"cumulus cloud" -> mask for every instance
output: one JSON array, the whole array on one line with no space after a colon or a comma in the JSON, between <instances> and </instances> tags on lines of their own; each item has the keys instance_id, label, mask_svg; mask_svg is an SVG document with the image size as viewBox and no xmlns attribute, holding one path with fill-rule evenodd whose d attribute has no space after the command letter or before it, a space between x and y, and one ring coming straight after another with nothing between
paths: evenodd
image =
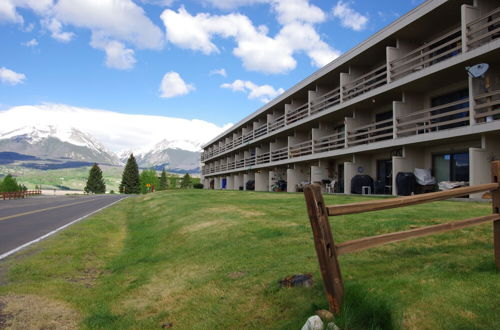
<instances>
[{"instance_id":1,"label":"cumulus cloud","mask_svg":"<svg viewBox=\"0 0 500 330\"><path fill-rule=\"evenodd\" d=\"M160 93L160 97L165 98L171 98L177 96L185 95L194 90L194 85L186 83L177 72L172 71L165 74L163 78L159 89Z\"/></svg>"},{"instance_id":2,"label":"cumulus cloud","mask_svg":"<svg viewBox=\"0 0 500 330\"><path fill-rule=\"evenodd\" d=\"M23 18L15 8L24 8L32 10L41 17L42 26L51 33L51 37L62 42L69 42L74 36L74 32L65 32L64 27L71 26L91 30L91 46L104 51L106 55L106 62L110 67L118 69L128 69L135 64L133 48L140 49L150 49L161 50L164 45L164 36L162 30L149 19L143 9L131 0L60 0L56 2L49 0L0 0L0 21L23 23Z\"/></svg>"},{"instance_id":3,"label":"cumulus cloud","mask_svg":"<svg viewBox=\"0 0 500 330\"><path fill-rule=\"evenodd\" d=\"M41 19L41 24L43 27L51 32L51 37L61 42L66 43L70 42L73 38L74 37L74 33L70 32L64 32L62 31L63 27L62 23L58 20L54 18L47 18L42 20Z\"/></svg>"},{"instance_id":4,"label":"cumulus cloud","mask_svg":"<svg viewBox=\"0 0 500 330\"><path fill-rule=\"evenodd\" d=\"M33 39L30 40L21 44L24 46L29 47L35 47L39 44L37 40L33 38Z\"/></svg>"},{"instance_id":5,"label":"cumulus cloud","mask_svg":"<svg viewBox=\"0 0 500 330\"><path fill-rule=\"evenodd\" d=\"M364 29L368 21L368 17L361 14L357 12L349 6L349 4L342 1L338 1L336 5L333 9L333 16L341 20L341 25L345 27L350 28L356 31L360 31Z\"/></svg>"},{"instance_id":6,"label":"cumulus cloud","mask_svg":"<svg viewBox=\"0 0 500 330\"><path fill-rule=\"evenodd\" d=\"M11 70L4 67L0 67L0 81L3 83L11 85L16 85L22 83L23 83L26 78L25 74L19 73L16 72Z\"/></svg>"},{"instance_id":7,"label":"cumulus cloud","mask_svg":"<svg viewBox=\"0 0 500 330\"><path fill-rule=\"evenodd\" d=\"M182 6L176 11L167 8L161 16L166 29L167 40L178 47L208 54L219 53L220 51L214 41L215 37L235 39L236 46L233 50L233 54L241 59L245 68L249 70L270 73L285 73L295 68L297 64L293 54L304 51L311 59L313 65L322 66L339 56L339 51L332 48L321 39L313 25L325 19L325 14L318 7L311 5L305 0L287 0L285 1L258 1L269 3L277 13L278 20L283 26L276 36L272 37L268 35L268 30L266 26L254 26L251 20L246 16L241 14L213 15L206 13L191 14ZM237 5L251 3L251 1L237 2ZM226 1L225 6L234 5L230 1ZM219 2L214 2L214 5L222 6Z\"/></svg>"},{"instance_id":8,"label":"cumulus cloud","mask_svg":"<svg viewBox=\"0 0 500 330\"><path fill-rule=\"evenodd\" d=\"M177 141L182 140L188 141L199 150L200 146L230 127L231 124L220 126L206 121L195 119L191 120L171 117L117 113L110 111L77 107L59 104L44 104L36 105L17 106L4 111L0 111L0 134L25 126L56 125L65 127L69 126L76 128L93 136L111 150L117 152L127 150L146 150L152 147L161 140Z\"/></svg>"},{"instance_id":9,"label":"cumulus cloud","mask_svg":"<svg viewBox=\"0 0 500 330\"><path fill-rule=\"evenodd\" d=\"M261 102L266 103L277 96L283 93L284 89L280 88L276 90L276 89L269 85L257 85L250 81L244 81L239 79L231 83L225 83L221 85L221 88L225 88L230 89L233 91L243 92L247 94L249 99L259 99Z\"/></svg>"},{"instance_id":10,"label":"cumulus cloud","mask_svg":"<svg viewBox=\"0 0 500 330\"><path fill-rule=\"evenodd\" d=\"M209 74L212 76L213 75L219 75L223 77L227 77L227 73L225 69L223 68L219 69L217 69L211 70Z\"/></svg>"}]
</instances>

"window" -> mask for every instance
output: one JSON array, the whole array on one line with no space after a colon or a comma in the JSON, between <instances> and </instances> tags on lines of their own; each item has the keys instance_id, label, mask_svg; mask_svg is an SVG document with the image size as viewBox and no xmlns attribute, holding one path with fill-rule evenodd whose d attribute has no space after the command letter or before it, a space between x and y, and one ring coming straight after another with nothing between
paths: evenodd
<instances>
[{"instance_id":1,"label":"window","mask_svg":"<svg viewBox=\"0 0 500 330\"><path fill-rule=\"evenodd\" d=\"M438 182L445 181L469 181L469 153L468 152L464 153L454 153L433 155L433 174Z\"/></svg>"}]
</instances>

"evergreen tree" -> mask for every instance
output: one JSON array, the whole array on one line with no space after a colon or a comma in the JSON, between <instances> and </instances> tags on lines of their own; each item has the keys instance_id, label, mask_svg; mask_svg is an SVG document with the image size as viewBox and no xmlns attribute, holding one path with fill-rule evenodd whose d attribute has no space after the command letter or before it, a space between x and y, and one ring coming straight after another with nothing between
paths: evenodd
<instances>
[{"instance_id":1,"label":"evergreen tree","mask_svg":"<svg viewBox=\"0 0 500 330\"><path fill-rule=\"evenodd\" d=\"M93 193L97 194L101 193L105 193L106 187L102 176L102 172L98 165L95 163L90 169L88 178L87 183L84 189L86 193Z\"/></svg>"},{"instance_id":2,"label":"evergreen tree","mask_svg":"<svg viewBox=\"0 0 500 330\"><path fill-rule=\"evenodd\" d=\"M128 160L122 175L122 181L119 187L120 193L129 194L136 194L140 193L140 187L139 174L138 165L132 153Z\"/></svg>"},{"instance_id":3,"label":"evergreen tree","mask_svg":"<svg viewBox=\"0 0 500 330\"><path fill-rule=\"evenodd\" d=\"M181 184L181 188L190 188L192 186L192 182L191 177L188 172L183 176Z\"/></svg>"},{"instance_id":4,"label":"evergreen tree","mask_svg":"<svg viewBox=\"0 0 500 330\"><path fill-rule=\"evenodd\" d=\"M148 169L150 170L145 170L141 172L140 177L140 185L141 193L146 194L146 193L155 191L159 186L159 180L156 171L153 169Z\"/></svg>"},{"instance_id":5,"label":"evergreen tree","mask_svg":"<svg viewBox=\"0 0 500 330\"><path fill-rule=\"evenodd\" d=\"M16 179L10 174L8 174L3 180L1 183L0 191L3 192L16 192L21 190L21 188Z\"/></svg>"},{"instance_id":6,"label":"evergreen tree","mask_svg":"<svg viewBox=\"0 0 500 330\"><path fill-rule=\"evenodd\" d=\"M168 189L168 181L165 170L164 168L159 179L159 185L158 190L164 190Z\"/></svg>"}]
</instances>

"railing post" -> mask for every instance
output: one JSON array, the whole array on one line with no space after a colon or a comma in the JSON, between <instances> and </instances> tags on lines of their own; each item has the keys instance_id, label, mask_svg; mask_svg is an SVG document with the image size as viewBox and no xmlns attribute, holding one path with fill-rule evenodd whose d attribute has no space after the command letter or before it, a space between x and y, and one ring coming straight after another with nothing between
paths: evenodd
<instances>
[{"instance_id":1,"label":"railing post","mask_svg":"<svg viewBox=\"0 0 500 330\"><path fill-rule=\"evenodd\" d=\"M500 220L493 221L493 233L494 249L494 253L496 268L500 270ZM500 214L500 187L492 192L492 209L493 213ZM493 182L500 183L500 161L493 161L491 164L492 176Z\"/></svg>"},{"instance_id":2,"label":"railing post","mask_svg":"<svg viewBox=\"0 0 500 330\"><path fill-rule=\"evenodd\" d=\"M311 184L304 187L304 193L309 217L313 233L315 246L316 251L327 297L330 311L338 313L342 304L344 288L340 268L338 263L336 250L330 226L328 219L328 215L321 191L320 185L316 184Z\"/></svg>"}]
</instances>

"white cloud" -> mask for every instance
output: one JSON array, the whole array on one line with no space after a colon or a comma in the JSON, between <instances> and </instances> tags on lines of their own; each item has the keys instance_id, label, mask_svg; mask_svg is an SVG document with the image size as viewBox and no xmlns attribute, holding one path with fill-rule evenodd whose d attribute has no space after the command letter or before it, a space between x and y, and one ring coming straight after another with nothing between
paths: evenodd
<instances>
[{"instance_id":1,"label":"white cloud","mask_svg":"<svg viewBox=\"0 0 500 330\"><path fill-rule=\"evenodd\" d=\"M35 47L39 44L37 40L33 38L33 39L30 40L21 44L22 45L28 47Z\"/></svg>"},{"instance_id":2,"label":"white cloud","mask_svg":"<svg viewBox=\"0 0 500 330\"><path fill-rule=\"evenodd\" d=\"M107 67L123 70L132 68L135 64L136 60L134 56L134 50L126 48L124 44L120 42L112 40L108 41L104 40L93 40L91 44L93 47L104 50L106 54L106 59L105 63Z\"/></svg>"},{"instance_id":3,"label":"white cloud","mask_svg":"<svg viewBox=\"0 0 500 330\"><path fill-rule=\"evenodd\" d=\"M105 51L107 56L106 63L117 63L117 58L122 58L121 65L111 65L111 67L129 69L135 62L132 47L139 49L150 49L161 50L164 45L164 36L162 30L149 19L143 9L131 0L60 0L56 2L49 0L0 0L0 21L23 23L23 18L15 9L19 7L32 10L41 17L42 26L49 31L54 39L63 42L69 42L75 35L71 32L63 32L64 26L72 26L90 30L92 35L91 40L91 46ZM110 53L115 54L118 49L122 52L113 58ZM117 46L116 41L123 45L120 50ZM109 43L115 46L111 51Z\"/></svg>"},{"instance_id":4,"label":"white cloud","mask_svg":"<svg viewBox=\"0 0 500 330\"><path fill-rule=\"evenodd\" d=\"M276 90L276 89L269 85L262 85L260 86L250 81L244 81L239 79L231 83L226 83L221 85L221 88L226 88L235 91L247 93L249 99L259 99L261 102L266 103L277 96L283 93L284 89L280 88Z\"/></svg>"},{"instance_id":5,"label":"white cloud","mask_svg":"<svg viewBox=\"0 0 500 330\"><path fill-rule=\"evenodd\" d=\"M209 74L212 75L219 75L223 77L227 77L227 73L225 69L223 68L219 69L217 69L211 70Z\"/></svg>"},{"instance_id":6,"label":"white cloud","mask_svg":"<svg viewBox=\"0 0 500 330\"><path fill-rule=\"evenodd\" d=\"M169 98L177 96L185 95L194 90L195 89L192 84L188 84L182 79L180 75L176 72L171 71L165 74L163 78L159 89L160 93L160 97L165 98Z\"/></svg>"},{"instance_id":7,"label":"white cloud","mask_svg":"<svg viewBox=\"0 0 500 330\"><path fill-rule=\"evenodd\" d=\"M368 17L361 14L357 12L349 6L349 4L342 1L338 1L336 5L333 9L333 13L334 17L339 18L341 22L341 25L345 27L350 28L356 31L360 31L364 29L368 21Z\"/></svg>"},{"instance_id":8,"label":"white cloud","mask_svg":"<svg viewBox=\"0 0 500 330\"><path fill-rule=\"evenodd\" d=\"M216 37L233 38L237 45L233 50L233 54L241 59L246 69L268 73L285 73L295 68L297 64L293 56L296 52L303 51L310 57L314 65L321 66L337 57L339 52L333 49L320 38L312 24L323 20L325 15L319 8L312 6L306 0L290 0L276 4L274 8L278 13L278 18L284 25L280 32L273 38L269 36L267 27L263 26L256 27L248 17L240 14L214 15L203 13L192 15L182 6L177 12L169 9L165 10L161 16L166 29L167 40L181 48L202 52L207 55L221 52L213 40ZM297 27L304 28L305 32L300 31L300 36L289 32ZM302 6L305 14L301 16L299 10ZM307 39L306 44L301 42Z\"/></svg>"},{"instance_id":9,"label":"white cloud","mask_svg":"<svg viewBox=\"0 0 500 330\"><path fill-rule=\"evenodd\" d=\"M111 150L117 152L125 150L141 150L151 148L160 141L164 140L175 141L182 140L191 141L193 145L200 146L230 127L230 125L219 126L206 121L195 119L191 120L161 116L126 114L109 111L77 107L58 104L43 104L41 105L29 105L13 107L4 111L0 111L0 134L5 133L14 129L26 126L55 125L66 127L68 126L76 128L93 136Z\"/></svg>"},{"instance_id":10,"label":"white cloud","mask_svg":"<svg viewBox=\"0 0 500 330\"><path fill-rule=\"evenodd\" d=\"M16 85L22 83L23 83L26 78L25 74L15 72L11 70L4 67L0 67L0 81L3 83L12 85Z\"/></svg>"},{"instance_id":11,"label":"white cloud","mask_svg":"<svg viewBox=\"0 0 500 330\"><path fill-rule=\"evenodd\" d=\"M51 37L61 42L66 43L70 42L73 38L74 37L74 33L70 32L63 32L62 29L63 28L62 23L58 20L54 18L46 18L42 20L41 19L41 24L43 27L51 32Z\"/></svg>"}]
</instances>

